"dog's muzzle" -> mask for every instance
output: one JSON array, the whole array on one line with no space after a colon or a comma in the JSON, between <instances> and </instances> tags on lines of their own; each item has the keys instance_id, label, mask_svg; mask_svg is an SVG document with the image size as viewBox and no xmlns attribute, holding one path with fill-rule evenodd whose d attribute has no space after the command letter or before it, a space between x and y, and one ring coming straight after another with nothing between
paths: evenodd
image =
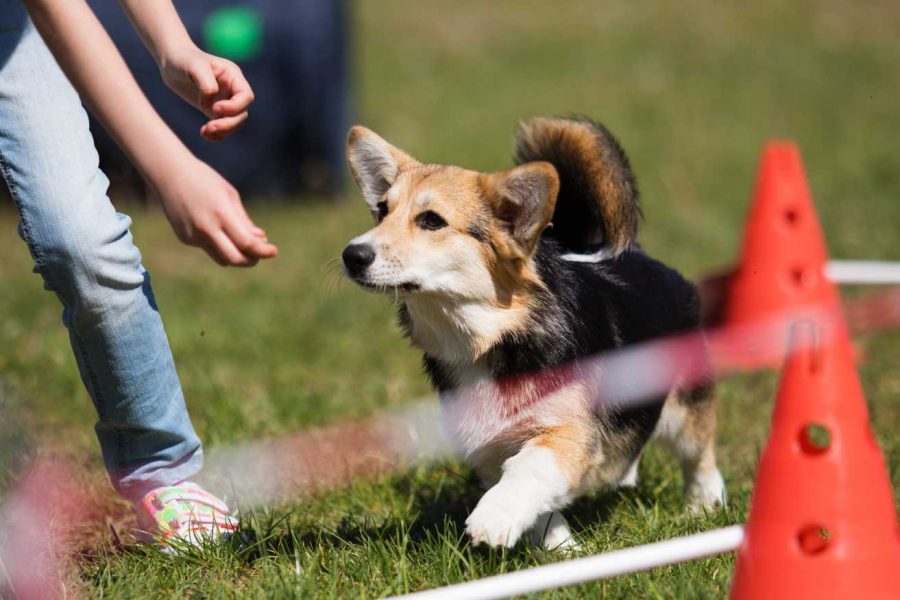
<instances>
[{"instance_id":1,"label":"dog's muzzle","mask_svg":"<svg viewBox=\"0 0 900 600\"><path fill-rule=\"evenodd\" d=\"M355 279L361 276L374 261L376 256L374 249L369 244L350 244L344 250L342 254L343 263L348 275Z\"/></svg>"}]
</instances>

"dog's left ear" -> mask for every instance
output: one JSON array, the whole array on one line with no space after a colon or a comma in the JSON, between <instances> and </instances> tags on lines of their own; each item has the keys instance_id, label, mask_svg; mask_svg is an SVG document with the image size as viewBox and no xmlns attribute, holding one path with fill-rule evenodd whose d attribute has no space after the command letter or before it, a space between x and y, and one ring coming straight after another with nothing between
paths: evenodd
<instances>
[{"instance_id":1,"label":"dog's left ear","mask_svg":"<svg viewBox=\"0 0 900 600\"><path fill-rule=\"evenodd\" d=\"M378 213L377 205L388 189L392 186L400 172L418 164L416 160L389 143L372 131L362 126L354 126L349 133L347 145L347 157L354 178L374 216Z\"/></svg>"},{"instance_id":2,"label":"dog's left ear","mask_svg":"<svg viewBox=\"0 0 900 600\"><path fill-rule=\"evenodd\" d=\"M549 162L532 162L498 173L487 175L490 201L495 217L506 226L513 239L525 256L530 256L534 251L541 233L551 221L559 189L559 177L555 168Z\"/></svg>"}]
</instances>

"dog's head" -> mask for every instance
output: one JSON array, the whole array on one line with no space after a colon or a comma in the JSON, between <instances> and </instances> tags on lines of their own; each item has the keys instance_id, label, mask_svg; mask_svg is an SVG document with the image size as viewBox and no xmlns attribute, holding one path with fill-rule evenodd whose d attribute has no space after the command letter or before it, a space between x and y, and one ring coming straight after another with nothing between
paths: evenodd
<instances>
[{"instance_id":1,"label":"dog's head","mask_svg":"<svg viewBox=\"0 0 900 600\"><path fill-rule=\"evenodd\" d=\"M559 187L558 176L553 166L545 162L528 163L503 172L486 174L455 167L420 163L366 128L358 126L349 131L348 159L354 177L375 220L375 227L350 242L342 254L346 275L364 288L396 294L404 301L427 296L432 303L479 304L501 309L522 302L531 287L539 284L531 259L536 249L539 236L551 219Z\"/></svg>"}]
</instances>

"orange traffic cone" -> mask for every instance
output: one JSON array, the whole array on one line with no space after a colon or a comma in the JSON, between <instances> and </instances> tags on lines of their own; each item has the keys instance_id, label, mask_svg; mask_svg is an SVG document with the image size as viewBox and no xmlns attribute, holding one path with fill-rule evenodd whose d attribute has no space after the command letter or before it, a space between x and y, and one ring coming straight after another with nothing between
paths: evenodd
<instances>
[{"instance_id":1,"label":"orange traffic cone","mask_svg":"<svg viewBox=\"0 0 900 600\"><path fill-rule=\"evenodd\" d=\"M739 265L729 280L722 320L722 325L751 328L776 319L783 324L760 329L757 335L750 334L748 343L742 345L729 360L738 367L781 366L787 345L788 324L792 317L801 316L814 310L831 316L840 308L837 291L825 275L827 256L823 237L811 198L798 148L791 142L774 142L767 145L763 152L748 220Z\"/></svg>"},{"instance_id":2,"label":"orange traffic cone","mask_svg":"<svg viewBox=\"0 0 900 600\"><path fill-rule=\"evenodd\" d=\"M879 447L870 428L866 405L853 363L851 344L845 328L802 322L794 326L793 346L778 392L769 440L760 460L744 542L739 551L731 591L731 600L831 598L866 599L900 598L900 538L890 484Z\"/></svg>"}]
</instances>

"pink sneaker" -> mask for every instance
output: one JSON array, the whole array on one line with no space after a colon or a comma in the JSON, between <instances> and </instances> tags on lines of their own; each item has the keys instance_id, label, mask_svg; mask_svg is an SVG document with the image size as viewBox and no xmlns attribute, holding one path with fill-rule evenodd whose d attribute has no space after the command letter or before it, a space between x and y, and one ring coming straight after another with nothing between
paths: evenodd
<instances>
[{"instance_id":1,"label":"pink sneaker","mask_svg":"<svg viewBox=\"0 0 900 600\"><path fill-rule=\"evenodd\" d=\"M164 551L174 551L180 542L199 547L204 543L229 536L236 531L237 522L230 514L226 504L193 482L187 481L177 485L157 488L147 494L135 504L140 531L147 538L160 544Z\"/></svg>"}]
</instances>

